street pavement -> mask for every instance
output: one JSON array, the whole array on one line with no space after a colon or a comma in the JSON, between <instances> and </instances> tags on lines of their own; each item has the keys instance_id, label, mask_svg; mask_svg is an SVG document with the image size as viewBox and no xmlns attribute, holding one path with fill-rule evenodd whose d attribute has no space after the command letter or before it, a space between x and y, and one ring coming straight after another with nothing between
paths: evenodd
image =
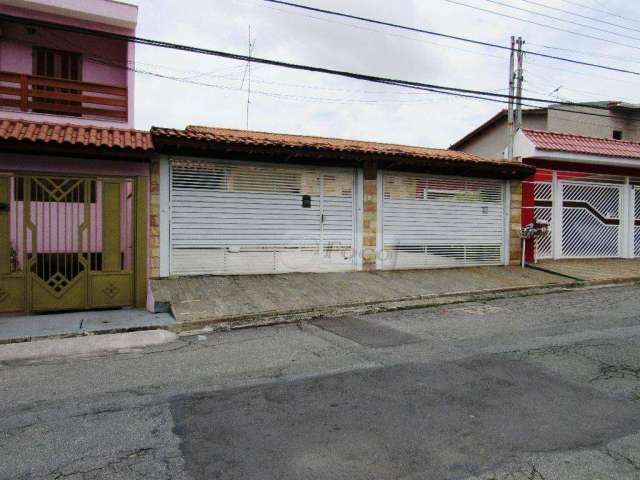
<instances>
[{"instance_id":1,"label":"street pavement","mask_svg":"<svg viewBox=\"0 0 640 480\"><path fill-rule=\"evenodd\" d=\"M0 362L0 479L372 479L551 480L640 479L640 286L620 286L376 314L235 331L204 336L186 336L165 344L106 353Z\"/></svg>"}]
</instances>

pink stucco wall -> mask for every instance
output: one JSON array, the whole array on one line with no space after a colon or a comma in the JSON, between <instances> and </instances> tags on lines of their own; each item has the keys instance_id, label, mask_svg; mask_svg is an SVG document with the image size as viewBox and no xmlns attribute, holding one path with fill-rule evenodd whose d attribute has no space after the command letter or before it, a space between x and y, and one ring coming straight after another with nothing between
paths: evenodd
<instances>
[{"instance_id":1,"label":"pink stucco wall","mask_svg":"<svg viewBox=\"0 0 640 480\"><path fill-rule=\"evenodd\" d=\"M135 56L135 45L120 41L66 32L37 28L30 34L25 26L0 21L0 27L2 34L0 38L0 70L18 73L33 74L32 47L38 46L80 53L83 55L82 69L82 81L125 87L129 88L128 120L124 125L133 126L134 110L134 73L126 67L133 64ZM59 23L90 28L96 30L135 35L135 30L119 28L82 20L63 17L46 13L29 11L0 4L0 13L39 19ZM27 117L34 120L55 121L57 116L64 122L87 123L76 117L69 117L28 113ZM123 126L123 122L116 120L100 120L99 125L111 124Z\"/></svg>"}]
</instances>

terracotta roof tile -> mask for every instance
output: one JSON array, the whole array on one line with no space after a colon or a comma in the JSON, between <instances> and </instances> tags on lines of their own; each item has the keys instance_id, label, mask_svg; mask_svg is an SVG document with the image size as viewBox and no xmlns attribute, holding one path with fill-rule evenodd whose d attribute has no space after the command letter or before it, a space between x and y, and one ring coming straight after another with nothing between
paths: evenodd
<instances>
[{"instance_id":1,"label":"terracotta roof tile","mask_svg":"<svg viewBox=\"0 0 640 480\"><path fill-rule=\"evenodd\" d=\"M604 156L640 159L640 143L604 138L600 138L528 129L523 129L523 132L529 140L531 140L537 149L548 151L556 151Z\"/></svg>"},{"instance_id":2,"label":"terracotta roof tile","mask_svg":"<svg viewBox=\"0 0 640 480\"><path fill-rule=\"evenodd\" d=\"M151 133L157 145L158 140L166 139L171 140L187 140L220 144L291 148L321 151L368 154L429 160L436 160L482 164L497 166L501 165L523 169L528 168L519 163L486 159L466 153L452 150L430 148L374 142L312 136L283 134L196 126L189 126L184 130L152 127Z\"/></svg>"},{"instance_id":3,"label":"terracotta roof tile","mask_svg":"<svg viewBox=\"0 0 640 480\"><path fill-rule=\"evenodd\" d=\"M37 142L56 144L77 145L104 148L111 148L150 151L154 148L151 137L149 132L130 129L106 128L68 124L61 125L42 122L35 122L19 120L0 119L0 140L14 141Z\"/></svg>"}]
</instances>

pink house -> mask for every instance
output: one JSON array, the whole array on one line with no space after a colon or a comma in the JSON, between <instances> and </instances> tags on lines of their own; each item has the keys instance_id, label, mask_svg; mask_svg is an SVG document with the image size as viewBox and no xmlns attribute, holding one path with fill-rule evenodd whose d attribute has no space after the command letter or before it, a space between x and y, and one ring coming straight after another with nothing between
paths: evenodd
<instances>
[{"instance_id":1,"label":"pink house","mask_svg":"<svg viewBox=\"0 0 640 480\"><path fill-rule=\"evenodd\" d=\"M110 0L0 0L0 312L73 310L108 307L144 306L147 301L147 244L149 181L149 163L152 147L150 134L132 129L134 117L134 44L123 40L103 37L104 32L135 36L138 12L136 6Z\"/></svg>"},{"instance_id":2,"label":"pink house","mask_svg":"<svg viewBox=\"0 0 640 480\"><path fill-rule=\"evenodd\" d=\"M129 66L134 65L134 45L125 42L5 21L0 21L0 78L3 88L0 97L0 107L3 117L56 122L69 122L106 126L132 127L133 121L134 72ZM0 4L0 14L91 29L97 31L134 35L137 21L137 7L119 2L104 0L2 0ZM73 98L81 93L86 99Z\"/></svg>"}]
</instances>

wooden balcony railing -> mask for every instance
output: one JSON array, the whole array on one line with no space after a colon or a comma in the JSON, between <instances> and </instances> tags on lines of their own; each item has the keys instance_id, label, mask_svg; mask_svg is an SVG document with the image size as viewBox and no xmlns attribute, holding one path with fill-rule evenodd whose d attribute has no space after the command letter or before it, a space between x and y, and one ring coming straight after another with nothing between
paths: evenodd
<instances>
[{"instance_id":1,"label":"wooden balcony railing","mask_svg":"<svg viewBox=\"0 0 640 480\"><path fill-rule=\"evenodd\" d=\"M128 103L127 88L95 83L56 79L44 77L0 71L0 108L5 107L24 112L45 113L87 118L104 119L114 119L127 122L128 112Z\"/></svg>"}]
</instances>

